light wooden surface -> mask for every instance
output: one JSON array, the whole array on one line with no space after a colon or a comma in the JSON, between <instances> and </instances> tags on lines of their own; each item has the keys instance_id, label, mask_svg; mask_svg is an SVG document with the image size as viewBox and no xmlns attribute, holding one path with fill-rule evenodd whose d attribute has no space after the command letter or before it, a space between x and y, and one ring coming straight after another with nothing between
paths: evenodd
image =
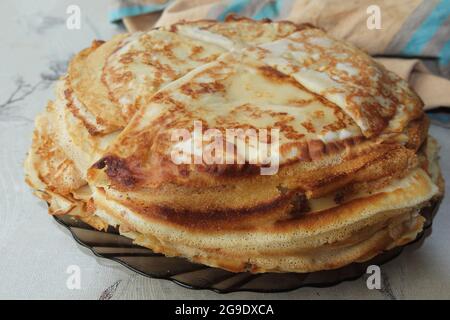
<instances>
[{"instance_id":1,"label":"light wooden surface","mask_svg":"<svg viewBox=\"0 0 450 320\"><path fill-rule=\"evenodd\" d=\"M131 272L118 264L94 257L89 251L78 246L65 229L56 224L46 213L46 206L33 196L24 182L22 164L31 140L34 119L53 95L52 85L54 80L65 71L67 61L76 52L89 45L93 38L107 39L122 29L107 22L105 1L74 0L4 1L0 1L0 62L0 255L0 298L111 299L193 299L240 298L263 299L368 298L384 299L399 298L450 298L450 209L448 197L444 202L434 224L433 233L420 250L404 253L398 258L382 267L383 290L367 290L365 278L326 289L306 288L286 293L270 294L241 293L221 295L207 291L196 291L183 288L168 281L149 279ZM432 127L431 131L442 144L441 161L446 180L450 182L450 130ZM81 8L82 22L80 30L67 30L66 25L66 9L69 4L76 4ZM79 266L81 273L81 288L70 291L65 284L69 275L65 272L70 265Z\"/></svg>"}]
</instances>

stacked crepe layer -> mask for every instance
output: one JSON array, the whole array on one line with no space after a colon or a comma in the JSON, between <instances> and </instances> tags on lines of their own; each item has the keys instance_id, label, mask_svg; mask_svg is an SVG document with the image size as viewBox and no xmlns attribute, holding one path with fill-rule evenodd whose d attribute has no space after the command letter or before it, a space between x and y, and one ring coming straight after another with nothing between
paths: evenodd
<instances>
[{"instance_id":1,"label":"stacked crepe layer","mask_svg":"<svg viewBox=\"0 0 450 320\"><path fill-rule=\"evenodd\" d=\"M100 229L108 227L106 223L92 216L90 207L91 191L86 180L87 169L102 156L108 146L122 130L137 110L143 105L147 104L152 96L161 88L196 68L213 61L222 54L236 47L249 43L255 44L277 40L303 27L288 22L276 23L261 23L250 20L235 21L231 19L225 23L216 23L212 21L203 21L178 24L166 29L153 30L149 32L118 35L108 42L94 41L91 47L81 51L70 62L67 74L57 82L55 93L56 99L48 104L45 112L37 117L32 146L25 162L26 182L35 190L35 194L49 203L50 213L55 215L70 214L78 217ZM211 31L200 32L202 40L185 34L196 34L200 27Z\"/></svg>"},{"instance_id":2,"label":"stacked crepe layer","mask_svg":"<svg viewBox=\"0 0 450 320\"><path fill-rule=\"evenodd\" d=\"M105 43L97 42L73 58L67 74L57 85L55 101L50 102L45 113L38 117L33 143L26 162L27 181L49 205L51 214L72 214L99 229L106 229L108 225L117 226L122 234L155 251L234 271L268 272L306 272L336 268L355 261L364 261L386 250L413 241L423 228L424 219L419 213L420 209L443 195L443 183L437 162L437 144L428 134L428 123L420 100L402 79L385 69L360 50L331 38L323 31L307 25L231 18L224 22L204 21L178 24L144 33L120 35ZM182 161L196 158L189 151L190 139L179 146L184 152L180 162L174 161L172 133L176 129L195 130L195 121L222 134L229 128L255 129L279 129L278 149L269 156L278 160L279 167L275 174L260 175L267 163L250 161L248 154L243 154L244 164L228 164ZM237 139L225 143L237 145Z\"/></svg>"}]
</instances>

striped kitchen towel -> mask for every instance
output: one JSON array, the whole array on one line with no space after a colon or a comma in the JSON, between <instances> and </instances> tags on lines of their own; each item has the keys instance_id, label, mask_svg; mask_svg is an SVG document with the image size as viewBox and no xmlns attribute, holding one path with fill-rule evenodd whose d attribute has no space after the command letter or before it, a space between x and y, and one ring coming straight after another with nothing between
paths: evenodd
<instances>
[{"instance_id":1,"label":"striped kitchen towel","mask_svg":"<svg viewBox=\"0 0 450 320\"><path fill-rule=\"evenodd\" d=\"M110 0L112 5L109 15L110 21L116 22L122 20L129 31L146 30L156 26L168 25L181 20L215 19L222 20L229 14L234 13L256 19L288 20L298 23L308 22L322 28L335 37L349 41L376 57L390 69L407 79L424 101L427 109L441 106L450 107L450 0L355 0L351 1L333 0ZM380 29L368 27L368 20L373 19L379 13Z\"/></svg>"}]
</instances>

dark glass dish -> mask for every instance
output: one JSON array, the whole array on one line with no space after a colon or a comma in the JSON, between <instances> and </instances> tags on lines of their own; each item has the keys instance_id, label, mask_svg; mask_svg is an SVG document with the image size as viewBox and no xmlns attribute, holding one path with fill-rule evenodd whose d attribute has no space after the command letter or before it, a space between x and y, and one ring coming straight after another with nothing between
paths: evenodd
<instances>
[{"instance_id":1,"label":"dark glass dish","mask_svg":"<svg viewBox=\"0 0 450 320\"><path fill-rule=\"evenodd\" d=\"M120 235L117 230L111 227L106 232L98 231L86 224L69 216L55 216L56 221L68 229L78 243L89 249L97 256L115 261L140 274L153 278L170 280L184 287L195 289L207 289L222 293L241 291L264 292L279 292L288 291L303 287L326 287L335 285L344 281L355 280L365 274L369 265L380 265L389 261L396 257L407 247L407 249L417 248L431 232L432 220L438 209L440 202L436 202L422 209L421 214L427 219L424 229L412 243L387 251L366 262L360 263L353 263L338 269L307 273L274 273L252 274L247 272L235 273L191 262L183 258L169 257L154 253L149 249L133 244L132 240Z\"/></svg>"}]
</instances>

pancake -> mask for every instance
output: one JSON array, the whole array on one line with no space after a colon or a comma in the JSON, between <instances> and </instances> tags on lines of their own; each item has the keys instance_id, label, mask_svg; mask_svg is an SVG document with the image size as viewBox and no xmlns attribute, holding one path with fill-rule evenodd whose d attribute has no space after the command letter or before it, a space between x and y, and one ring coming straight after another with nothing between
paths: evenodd
<instances>
[{"instance_id":1,"label":"pancake","mask_svg":"<svg viewBox=\"0 0 450 320\"><path fill-rule=\"evenodd\" d=\"M166 29L153 30L146 33L125 34L119 35L106 42L97 40L89 47L76 54L69 65L67 74L56 83L55 99L48 108L44 115L52 124L52 146L44 144L38 148L50 154L55 146L60 152L58 157L71 164L72 171L64 171L65 179L77 182L68 189L64 187L51 185L48 181L40 180L40 189L53 190L46 195L46 201L53 202L53 196L59 202L68 197L73 198L70 193L76 193L78 188L85 189L87 169L101 156L109 144L125 126L142 104L146 104L151 96L162 87L195 68L212 61L228 49L215 43L215 38L197 39L188 34L190 29L197 31L210 28L234 35L231 44L244 43L241 38L246 37L245 41L260 41L262 34L268 39L277 39L296 30L298 26L288 22L284 22L272 24L245 19L229 19L223 26L210 22L181 23ZM36 155L38 142L34 142L28 156L27 164L33 162L30 158L40 159L36 162L44 162L36 166L26 166L27 180L33 189L37 188L36 180L32 183L31 176L48 175L48 172L40 172L43 167L52 167L52 157L43 158ZM60 213L72 211L74 205L85 207L83 203L79 204L72 199L56 211ZM246 29L254 33L235 34L244 23ZM41 134L38 124L34 136Z\"/></svg>"},{"instance_id":2,"label":"pancake","mask_svg":"<svg viewBox=\"0 0 450 320\"><path fill-rule=\"evenodd\" d=\"M38 116L35 121L35 128L32 147L25 162L26 177L26 181L34 190L35 195L48 203L49 213L53 215L64 215L68 214L78 218L99 230L106 230L108 226L102 219L94 216L87 209L87 204L91 197L91 191L83 177L84 176L74 163L65 153L56 141L54 128L55 120L51 115L54 105L50 102L47 109L47 112Z\"/></svg>"},{"instance_id":3,"label":"pancake","mask_svg":"<svg viewBox=\"0 0 450 320\"><path fill-rule=\"evenodd\" d=\"M111 225L138 244L169 256L181 256L196 262L236 272L308 272L337 268L356 261L365 261L384 251L413 241L422 230L425 219L419 215L420 209L443 196L444 186L438 163L438 145L428 134L429 122L422 109L422 102L403 80L377 63L361 50L330 37L322 30L309 25L298 25L288 22L255 21L244 18L232 17L223 22L205 20L181 23L143 33L120 35L107 42L95 41L91 47L80 52L71 62L67 74L57 84L56 97L36 123L35 137L26 162L27 181L40 197L50 204L50 214L72 214L100 230Z\"/></svg>"},{"instance_id":4,"label":"pancake","mask_svg":"<svg viewBox=\"0 0 450 320\"><path fill-rule=\"evenodd\" d=\"M279 71L294 78L307 89L319 95L336 104L358 124L365 136L379 135L385 128L387 132L399 132L412 119L420 117L423 104L418 96L408 88L407 83L398 76L382 67L361 50L329 37L323 31L318 29L309 28L299 32L293 33L283 39L262 45L256 50L251 50L252 55Z\"/></svg>"},{"instance_id":5,"label":"pancake","mask_svg":"<svg viewBox=\"0 0 450 320\"><path fill-rule=\"evenodd\" d=\"M183 216L191 213L176 213L163 208L151 208L133 205L100 189L95 190L94 197L97 208L96 214L110 224L120 226L121 233L134 238L137 243L164 254L188 257L193 261L233 271L268 272L308 272L341 267L355 261L364 261L385 250L412 241L422 229L424 218L418 215L418 210L431 198L437 194L438 190L423 170L418 169L391 186L372 195L354 199L338 206L298 215L287 216L282 214L289 206L281 206L276 210L267 211L262 210L235 217L223 215L218 217L208 213L194 218Z\"/></svg>"}]
</instances>

